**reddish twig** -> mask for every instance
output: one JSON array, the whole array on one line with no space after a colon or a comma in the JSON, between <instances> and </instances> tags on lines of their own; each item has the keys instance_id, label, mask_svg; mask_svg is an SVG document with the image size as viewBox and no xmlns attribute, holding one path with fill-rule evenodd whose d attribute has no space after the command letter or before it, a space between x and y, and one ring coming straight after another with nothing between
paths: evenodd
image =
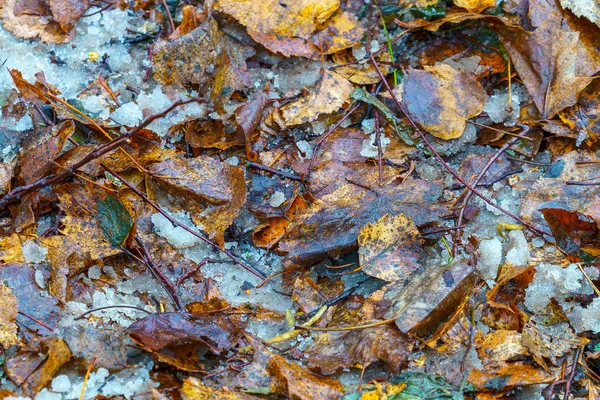
<instances>
[{"instance_id":1,"label":"reddish twig","mask_svg":"<svg viewBox=\"0 0 600 400\"><path fill-rule=\"evenodd\" d=\"M506 150L508 149L530 131L530 127L523 125L520 127L524 130L517 136L510 139L491 157L481 170L475 177L475 178L471 183L475 188L481 179L483 178L489 169ZM473 193L468 191L465 189L458 198L464 196L464 198L460 210L456 225L460 226L462 223L466 207ZM458 246L460 242L460 238L463 230L459 228L455 232L455 237L453 245L453 254L456 255L458 250Z\"/></svg>"},{"instance_id":2,"label":"reddish twig","mask_svg":"<svg viewBox=\"0 0 600 400\"><path fill-rule=\"evenodd\" d=\"M27 318L41 326L52 332L55 330L43 322L23 312L19 311L17 313Z\"/></svg>"},{"instance_id":3,"label":"reddish twig","mask_svg":"<svg viewBox=\"0 0 600 400\"><path fill-rule=\"evenodd\" d=\"M277 175L293 180L300 181L302 182L303 178L294 174L289 173L265 166L265 165L249 161L247 161L246 164L251 167L259 169ZM308 180L308 178L305 178L304 181Z\"/></svg>"},{"instance_id":4,"label":"reddish twig","mask_svg":"<svg viewBox=\"0 0 600 400\"><path fill-rule=\"evenodd\" d=\"M382 81L386 87L396 106L406 117L413 128L427 147L449 173L469 190L488 204L498 210L517 221L525 227L536 234L542 235L545 233L533 225L523 220L509 211L497 205L489 198L470 185L453 170L450 166L441 156L427 138L425 134L418 126L404 108L399 101L385 78L372 54L370 54L369 57Z\"/></svg>"}]
</instances>

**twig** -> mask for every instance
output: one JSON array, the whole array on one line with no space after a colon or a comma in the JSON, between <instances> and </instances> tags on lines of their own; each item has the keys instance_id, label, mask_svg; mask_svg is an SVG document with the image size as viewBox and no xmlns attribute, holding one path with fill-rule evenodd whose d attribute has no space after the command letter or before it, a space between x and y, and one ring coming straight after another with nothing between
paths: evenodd
<instances>
[{"instance_id":1,"label":"twig","mask_svg":"<svg viewBox=\"0 0 600 400\"><path fill-rule=\"evenodd\" d=\"M96 357L93 357L91 360L86 372L82 386L80 394L79 400L83 400L84 398L85 391L86 385L92 369L96 361Z\"/></svg>"},{"instance_id":2,"label":"twig","mask_svg":"<svg viewBox=\"0 0 600 400\"><path fill-rule=\"evenodd\" d=\"M417 125L398 100L396 96L386 80L372 54L368 55L376 70L391 96L395 104L402 113L404 114L415 131L420 137L423 142L451 175L465 186L469 190L479 197L489 205L514 219L533 232L540 235L545 233L530 223L528 223L512 213L497 205L489 198L470 185L455 172L441 156L427 138L423 131Z\"/></svg>"},{"instance_id":3,"label":"twig","mask_svg":"<svg viewBox=\"0 0 600 400\"><path fill-rule=\"evenodd\" d=\"M17 313L27 318L41 326L52 332L55 330L43 322L37 319L32 317L25 313L20 311Z\"/></svg>"},{"instance_id":4,"label":"twig","mask_svg":"<svg viewBox=\"0 0 600 400\"><path fill-rule=\"evenodd\" d=\"M581 352L581 347L578 347L575 354L570 374L565 384L565 393L563 398L564 400L568 400L570 393L571 384L574 378L576 372L579 359Z\"/></svg>"},{"instance_id":5,"label":"twig","mask_svg":"<svg viewBox=\"0 0 600 400\"><path fill-rule=\"evenodd\" d=\"M278 170L261 164L249 161L247 161L246 164L251 167L259 169L277 175L293 180L300 181L304 180L303 179L303 178L297 175ZM307 178L306 177L305 181L309 179Z\"/></svg>"},{"instance_id":6,"label":"twig","mask_svg":"<svg viewBox=\"0 0 600 400\"><path fill-rule=\"evenodd\" d=\"M185 225L176 220L153 201L149 199L146 195L130 183L128 182L112 169L105 165L101 165L103 169L110 173L122 182L126 186L130 189L158 212L164 216L173 226L177 226L183 229L218 250L222 252L234 262L234 263L239 265L254 275L264 280L265 276L244 261L233 254L229 250L221 248L218 244L207 237Z\"/></svg>"},{"instance_id":7,"label":"twig","mask_svg":"<svg viewBox=\"0 0 600 400\"><path fill-rule=\"evenodd\" d=\"M144 262L163 286L165 290L171 298L175 304L179 312L185 309L184 303L178 293L176 288L167 277L154 262L149 252L144 244L139 237L136 236L134 240L138 246Z\"/></svg>"},{"instance_id":8,"label":"twig","mask_svg":"<svg viewBox=\"0 0 600 400\"><path fill-rule=\"evenodd\" d=\"M75 318L74 320L79 320L91 313L108 309L119 308L124 308L133 309L139 311L144 312L150 315L153 315L153 313L139 307L126 305L114 305L110 306L105 306L97 308L90 310L87 311Z\"/></svg>"},{"instance_id":9,"label":"twig","mask_svg":"<svg viewBox=\"0 0 600 400\"><path fill-rule=\"evenodd\" d=\"M475 188L479 182L485 175L489 169L505 151L518 141L520 140L523 135L527 134L530 130L528 126L521 125L523 131L516 137L510 139L490 158L473 181L472 184ZM457 221L457 226L461 226L466 207L473 193L464 190L459 197L465 196L464 197ZM458 250L458 246L460 242L460 238L462 233L462 229L457 229L455 232L455 237L453 245L453 255L456 255Z\"/></svg>"}]
</instances>

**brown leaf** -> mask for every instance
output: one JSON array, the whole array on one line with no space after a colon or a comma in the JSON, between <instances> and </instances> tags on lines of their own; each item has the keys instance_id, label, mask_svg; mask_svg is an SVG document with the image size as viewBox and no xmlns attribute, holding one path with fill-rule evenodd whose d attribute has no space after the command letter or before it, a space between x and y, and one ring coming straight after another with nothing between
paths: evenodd
<instances>
[{"instance_id":1,"label":"brown leaf","mask_svg":"<svg viewBox=\"0 0 600 400\"><path fill-rule=\"evenodd\" d=\"M543 117L549 119L565 108L575 104L581 91L592 81L591 75L600 68L600 64L595 66L593 71L584 71L577 67L579 63L578 52L582 46L579 33L570 31L564 27L559 17L552 16L545 19L537 29L530 35L525 35L518 31L506 29L500 29L504 45L515 67Z\"/></svg>"},{"instance_id":2,"label":"brown leaf","mask_svg":"<svg viewBox=\"0 0 600 400\"><path fill-rule=\"evenodd\" d=\"M560 378L557 373L552 374L544 371L529 364L516 362L491 371L483 371L478 369L474 369L469 373L468 381L472 383L478 391L488 391L503 392L511 390L518 386L532 385L537 384L550 383Z\"/></svg>"},{"instance_id":3,"label":"brown leaf","mask_svg":"<svg viewBox=\"0 0 600 400\"><path fill-rule=\"evenodd\" d=\"M365 367L373 363L380 361L384 363L389 372L398 372L407 361L412 349L412 343L407 336L394 327L389 325L379 327L355 330L344 332L327 333L318 335L305 351L308 356L307 365L323 374L331 374L342 368L350 368L360 363Z\"/></svg>"},{"instance_id":4,"label":"brown leaf","mask_svg":"<svg viewBox=\"0 0 600 400\"><path fill-rule=\"evenodd\" d=\"M271 248L277 244L285 234L286 231L296 216L305 211L308 207L303 197L297 196L286 211L286 215L281 217L277 216L268 218L257 225L252 234L253 243L258 247Z\"/></svg>"},{"instance_id":5,"label":"brown leaf","mask_svg":"<svg viewBox=\"0 0 600 400\"><path fill-rule=\"evenodd\" d=\"M600 232L597 221L578 212L560 208L540 208L550 228L558 246L566 253L575 256L579 256L579 250L583 250L593 254L600 252L600 240L598 239Z\"/></svg>"},{"instance_id":6,"label":"brown leaf","mask_svg":"<svg viewBox=\"0 0 600 400\"><path fill-rule=\"evenodd\" d=\"M196 158L190 159L175 157L154 165L149 169L155 174L155 179L170 193L193 201L206 210L200 215L195 215L195 223L202 223L205 231L223 247L224 241L223 234L237 216L246 200L246 191L243 170L239 167L215 160L203 155Z\"/></svg>"},{"instance_id":7,"label":"brown leaf","mask_svg":"<svg viewBox=\"0 0 600 400\"><path fill-rule=\"evenodd\" d=\"M600 26L600 4L596 1L566 0L560 0L560 3L563 8L568 9L574 14L579 17L584 17L596 24Z\"/></svg>"},{"instance_id":8,"label":"brown leaf","mask_svg":"<svg viewBox=\"0 0 600 400\"><path fill-rule=\"evenodd\" d=\"M63 340L56 338L52 338L46 342L43 342L39 351L24 351L11 358L6 360L6 366L7 374L10 379L22 386L25 393L33 396L52 380L59 369L71 359L72 355L70 350Z\"/></svg>"},{"instance_id":9,"label":"brown leaf","mask_svg":"<svg viewBox=\"0 0 600 400\"><path fill-rule=\"evenodd\" d=\"M392 216L386 214L374 223L368 223L362 227L358 236L359 254L359 260L362 271L371 276L390 282L404 281L410 279L410 275L420 267L418 262L423 254L422 246L423 241L417 228L412 219L403 214Z\"/></svg>"},{"instance_id":10,"label":"brown leaf","mask_svg":"<svg viewBox=\"0 0 600 400\"><path fill-rule=\"evenodd\" d=\"M396 317L396 324L402 332L423 336L430 334L449 316L453 313L466 297L471 296L476 279L472 268L465 263L458 262L454 265L440 266L436 264L428 264L422 272L413 275L407 284L395 284L387 290L385 298L392 301L392 305L387 317Z\"/></svg>"},{"instance_id":11,"label":"brown leaf","mask_svg":"<svg viewBox=\"0 0 600 400\"><path fill-rule=\"evenodd\" d=\"M290 399L306 400L319 399L337 399L342 397L342 388L340 383L336 380L328 378L319 377L305 370L297 364L287 362L282 356L276 355L270 361L266 368L275 381L275 392L280 395Z\"/></svg>"},{"instance_id":12,"label":"brown leaf","mask_svg":"<svg viewBox=\"0 0 600 400\"><path fill-rule=\"evenodd\" d=\"M355 60L350 51L342 51L336 53L332 56L332 60L336 65L335 72L341 76L356 84L363 85L377 83L381 80L380 76L371 62L359 63L355 62L361 60ZM391 56L389 52L382 52L375 57L378 62L391 62ZM390 65L381 63L379 67L384 76L388 74L390 70Z\"/></svg>"},{"instance_id":13,"label":"brown leaf","mask_svg":"<svg viewBox=\"0 0 600 400\"><path fill-rule=\"evenodd\" d=\"M330 193L311 204L307 211L294 221L280 243L278 251L287 255L287 262L299 266L310 265L326 258L340 255L356 249L359 231L365 224L379 220L385 214L398 214L403 213L414 221L417 226L426 223L436 221L442 210L433 204L441 195L441 188L439 183L408 179L401 184L395 182L380 188L376 186L376 173L371 182L375 186L371 190L346 182ZM315 237L320 240L306 240Z\"/></svg>"},{"instance_id":14,"label":"brown leaf","mask_svg":"<svg viewBox=\"0 0 600 400\"><path fill-rule=\"evenodd\" d=\"M497 330L484 334L479 330L475 337L475 344L479 358L487 369L491 366L495 366L527 356L529 353L528 349L522 344L522 336L519 332L511 330Z\"/></svg>"},{"instance_id":15,"label":"brown leaf","mask_svg":"<svg viewBox=\"0 0 600 400\"><path fill-rule=\"evenodd\" d=\"M66 141L73 133L75 129L75 124L71 121L65 121L59 124L42 129L41 132L33 132L23 140L19 160L21 168L20 171L24 183L28 184L42 178L54 165L54 161L60 154Z\"/></svg>"},{"instance_id":16,"label":"brown leaf","mask_svg":"<svg viewBox=\"0 0 600 400\"><path fill-rule=\"evenodd\" d=\"M73 39L76 31L72 29L67 32L63 31L58 23L52 20L48 21L48 16L29 15L25 14L21 15L17 15L17 10L16 5L20 2L17 0L5 0L0 10L0 19L2 20L4 28L16 36L25 39L33 39L39 36L42 41L48 43L66 43Z\"/></svg>"},{"instance_id":17,"label":"brown leaf","mask_svg":"<svg viewBox=\"0 0 600 400\"><path fill-rule=\"evenodd\" d=\"M350 95L353 89L352 84L347 80L334 72L325 70L321 79L312 93L293 102L281 108L281 112L287 126L299 125L304 123L313 121L321 114L325 114L334 112L350 101Z\"/></svg>"},{"instance_id":18,"label":"brown leaf","mask_svg":"<svg viewBox=\"0 0 600 400\"><path fill-rule=\"evenodd\" d=\"M132 324L127 330L131 338L145 350L155 355L160 361L165 362L181 370L192 372L204 372L204 355L208 353L214 355L219 355L234 345L236 341L233 336L235 326L221 317L198 315L190 318L178 313L162 313L150 315Z\"/></svg>"},{"instance_id":19,"label":"brown leaf","mask_svg":"<svg viewBox=\"0 0 600 400\"><path fill-rule=\"evenodd\" d=\"M11 290L4 282L0 282L0 307L3 311L0 315L0 346L7 348L18 343L17 330L17 325L15 324L18 308L17 299Z\"/></svg>"},{"instance_id":20,"label":"brown leaf","mask_svg":"<svg viewBox=\"0 0 600 400\"><path fill-rule=\"evenodd\" d=\"M69 33L77 21L80 19L90 6L89 0L48 0L49 6L55 21L59 24L64 33Z\"/></svg>"},{"instance_id":21,"label":"brown leaf","mask_svg":"<svg viewBox=\"0 0 600 400\"><path fill-rule=\"evenodd\" d=\"M242 130L238 127L230 125L225 126L222 121L209 119L207 120L196 120L187 124L185 128L185 135L186 141L194 151L193 155L198 155L200 149L215 148L225 150L231 147L243 145L245 140Z\"/></svg>"},{"instance_id":22,"label":"brown leaf","mask_svg":"<svg viewBox=\"0 0 600 400\"><path fill-rule=\"evenodd\" d=\"M222 387L217 389L205 385L198 379L194 377L188 377L183 381L183 385L180 392L184 399L189 400L209 400L214 399L239 400L247 398L243 394L239 394L232 391L226 387Z\"/></svg>"},{"instance_id":23,"label":"brown leaf","mask_svg":"<svg viewBox=\"0 0 600 400\"><path fill-rule=\"evenodd\" d=\"M523 326L522 339L523 345L527 347L536 362L543 367L546 371L550 371L546 361L550 361L552 366L557 366L561 364L561 358L569 354L571 350L582 346L584 342L577 336L567 322L563 322L549 326L543 322L543 317L535 316Z\"/></svg>"},{"instance_id":24,"label":"brown leaf","mask_svg":"<svg viewBox=\"0 0 600 400\"><path fill-rule=\"evenodd\" d=\"M424 70L408 69L402 87L401 100L405 108L417 123L434 136L446 140L453 139L461 136L466 126L466 120L478 115L482 112L488 96L485 91L473 76L458 71L446 64L438 64L434 66L426 66Z\"/></svg>"}]
</instances>

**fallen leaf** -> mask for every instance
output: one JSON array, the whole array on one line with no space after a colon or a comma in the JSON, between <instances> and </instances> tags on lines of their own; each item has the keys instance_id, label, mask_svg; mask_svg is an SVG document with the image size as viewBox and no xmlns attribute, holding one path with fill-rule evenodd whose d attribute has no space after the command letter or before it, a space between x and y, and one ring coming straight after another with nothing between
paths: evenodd
<instances>
[{"instance_id":1,"label":"fallen leaf","mask_svg":"<svg viewBox=\"0 0 600 400\"><path fill-rule=\"evenodd\" d=\"M579 33L570 31L564 28L560 19L556 17L549 17L530 35L524 35L518 31L507 29L500 29L504 45L515 67L543 117L549 119L565 108L575 104L581 91L592 81L591 75L595 72L578 70L578 50L581 46ZM596 69L600 68L599 64Z\"/></svg>"},{"instance_id":2,"label":"fallen leaf","mask_svg":"<svg viewBox=\"0 0 600 400\"><path fill-rule=\"evenodd\" d=\"M342 397L342 387L338 380L327 378L317 376L305 370L297 364L287 362L282 356L275 355L269 362L266 368L268 372L272 377L275 382L275 392L280 395L290 399L306 400L319 399L338 399Z\"/></svg>"},{"instance_id":3,"label":"fallen leaf","mask_svg":"<svg viewBox=\"0 0 600 400\"><path fill-rule=\"evenodd\" d=\"M561 360L566 356L574 349L582 346L584 342L577 336L567 322L562 322L557 324L551 325L544 324L543 317L535 316L527 322L523 328L522 337L522 343L529 351L537 363L543 367L546 371L550 371L547 361L553 366L557 366L561 364Z\"/></svg>"},{"instance_id":4,"label":"fallen leaf","mask_svg":"<svg viewBox=\"0 0 600 400\"><path fill-rule=\"evenodd\" d=\"M347 79L351 82L359 85L363 85L377 83L381 80L380 76L371 62L356 62L362 60L355 60L350 51L341 51L332 55L332 60L335 64L334 72ZM386 63L391 62L391 56L389 52L382 52L375 57L379 64L379 68L384 76L388 74L390 70L390 66Z\"/></svg>"},{"instance_id":5,"label":"fallen leaf","mask_svg":"<svg viewBox=\"0 0 600 400\"><path fill-rule=\"evenodd\" d=\"M330 333L319 334L304 352L308 355L306 362L310 368L324 374L331 374L342 368L351 368L357 364L362 364L365 368L370 364L381 361L389 372L398 372L407 361L412 349L412 341L404 334L390 325L380 327Z\"/></svg>"},{"instance_id":6,"label":"fallen leaf","mask_svg":"<svg viewBox=\"0 0 600 400\"><path fill-rule=\"evenodd\" d=\"M453 0L454 4L459 7L465 8L467 11L475 13L481 12L487 8L492 7L496 5L496 0Z\"/></svg>"},{"instance_id":7,"label":"fallen leaf","mask_svg":"<svg viewBox=\"0 0 600 400\"><path fill-rule=\"evenodd\" d=\"M363 272L369 275L389 282L406 281L412 273L420 268L419 260L423 254L422 246L423 241L415 224L410 218L403 214L392 216L386 214L374 223L368 223L362 227L358 236L359 256L359 262Z\"/></svg>"},{"instance_id":8,"label":"fallen leaf","mask_svg":"<svg viewBox=\"0 0 600 400\"><path fill-rule=\"evenodd\" d=\"M233 334L235 326L222 317L207 315L196 315L191 318L179 313L162 313L150 315L134 323L127 328L127 332L133 340L145 350L155 355L160 361L165 362L181 370L192 372L205 372L205 354L219 355L237 343Z\"/></svg>"},{"instance_id":9,"label":"fallen leaf","mask_svg":"<svg viewBox=\"0 0 600 400\"><path fill-rule=\"evenodd\" d=\"M184 400L199 400L224 399L239 400L247 398L239 395L237 393L232 391L226 387L222 387L218 389L212 388L203 384L200 380L194 377L188 377L183 382L180 392Z\"/></svg>"},{"instance_id":10,"label":"fallen leaf","mask_svg":"<svg viewBox=\"0 0 600 400\"><path fill-rule=\"evenodd\" d=\"M215 9L231 16L252 31L270 35L279 35L287 37L297 37L308 39L318 26L323 23L338 9L340 4L340 0L293 0L283 3L277 0L266 0L259 3L245 0L218 0L214 5Z\"/></svg>"},{"instance_id":11,"label":"fallen leaf","mask_svg":"<svg viewBox=\"0 0 600 400\"><path fill-rule=\"evenodd\" d=\"M600 241L598 238L600 231L597 221L576 211L560 208L542 208L538 211L542 212L550 228L558 246L566 253L578 257L580 249L592 254L600 252Z\"/></svg>"},{"instance_id":12,"label":"fallen leaf","mask_svg":"<svg viewBox=\"0 0 600 400\"><path fill-rule=\"evenodd\" d=\"M596 24L600 26L600 4L595 0L560 0L560 3L563 8L568 9L574 14L579 17L584 17Z\"/></svg>"},{"instance_id":13,"label":"fallen leaf","mask_svg":"<svg viewBox=\"0 0 600 400\"><path fill-rule=\"evenodd\" d=\"M377 187L376 174L369 174L374 189L370 190L351 183L342 183L338 188L311 204L307 211L294 220L279 245L278 252L286 255L287 263L299 266L311 265L326 258L340 255L356 249L359 231L365 224L379 220L384 214L404 214L413 220L417 226L426 223L436 221L441 210L432 204L441 195L441 187L438 183L409 178L401 184L394 183L381 188ZM306 240L317 236L320 240Z\"/></svg>"},{"instance_id":14,"label":"fallen leaf","mask_svg":"<svg viewBox=\"0 0 600 400\"><path fill-rule=\"evenodd\" d=\"M475 338L475 346L480 359L486 369L492 366L497 366L523 357L529 355L529 350L522 344L522 336L520 332L509 330L497 330L484 334L480 331L477 332Z\"/></svg>"},{"instance_id":15,"label":"fallen leaf","mask_svg":"<svg viewBox=\"0 0 600 400\"><path fill-rule=\"evenodd\" d=\"M518 386L525 386L539 384L550 383L558 379L558 373L548 373L529 364L519 362L515 362L503 367L489 371L474 369L470 371L468 379L478 391L486 391L505 392L513 389Z\"/></svg>"},{"instance_id":16,"label":"fallen leaf","mask_svg":"<svg viewBox=\"0 0 600 400\"><path fill-rule=\"evenodd\" d=\"M75 25L75 24L84 14L90 6L89 0L48 0L49 6L55 21L59 24L63 32L67 33L71 31Z\"/></svg>"},{"instance_id":17,"label":"fallen leaf","mask_svg":"<svg viewBox=\"0 0 600 400\"><path fill-rule=\"evenodd\" d=\"M332 113L338 110L346 103L350 102L350 95L353 89L352 84L347 80L334 72L325 69L322 76L315 89L315 91L281 108L281 112L287 126L299 125L304 123L313 121L321 114L325 114Z\"/></svg>"},{"instance_id":18,"label":"fallen leaf","mask_svg":"<svg viewBox=\"0 0 600 400\"><path fill-rule=\"evenodd\" d=\"M100 227L106 238L113 246L119 246L125 242L133 226L133 220L128 210L119 199L109 194L103 201L98 201L98 216Z\"/></svg>"},{"instance_id":19,"label":"fallen leaf","mask_svg":"<svg viewBox=\"0 0 600 400\"><path fill-rule=\"evenodd\" d=\"M75 35L74 28L65 33L57 22L52 20L48 21L50 15L17 15L17 5L20 0L5 0L0 8L0 19L2 20L4 28L16 36L26 39L33 39L38 37L43 41L47 43L65 43L71 41Z\"/></svg>"},{"instance_id":20,"label":"fallen leaf","mask_svg":"<svg viewBox=\"0 0 600 400\"><path fill-rule=\"evenodd\" d=\"M446 140L457 138L461 136L466 126L466 120L482 113L488 95L478 82L471 75L459 72L449 65L445 64L438 64L434 66L426 66L424 70L408 69L400 90L394 89L400 95L403 105L412 118L429 133L438 138Z\"/></svg>"},{"instance_id":21,"label":"fallen leaf","mask_svg":"<svg viewBox=\"0 0 600 400\"><path fill-rule=\"evenodd\" d=\"M455 262L455 264L442 266L431 264L426 265L424 269L417 274L414 274L406 284L395 284L387 289L385 299L391 301L392 305L387 314L387 318L396 317L395 323L402 332L409 333L422 337L430 334L454 312L459 304L463 302L464 298L471 296L476 280L472 267L460 262Z\"/></svg>"},{"instance_id":22,"label":"fallen leaf","mask_svg":"<svg viewBox=\"0 0 600 400\"><path fill-rule=\"evenodd\" d=\"M444 377L432 374L421 372L405 372L392 378L389 382L399 385L405 385L398 395L397 399L457 399L464 398L464 392L469 392L473 390L468 385L462 390L448 383ZM395 396L391 398L397 398Z\"/></svg>"},{"instance_id":23,"label":"fallen leaf","mask_svg":"<svg viewBox=\"0 0 600 400\"><path fill-rule=\"evenodd\" d=\"M18 343L17 330L17 325L15 324L18 308L17 300L11 289L3 282L0 282L0 307L3 311L0 315L0 346L7 348Z\"/></svg>"}]
</instances>

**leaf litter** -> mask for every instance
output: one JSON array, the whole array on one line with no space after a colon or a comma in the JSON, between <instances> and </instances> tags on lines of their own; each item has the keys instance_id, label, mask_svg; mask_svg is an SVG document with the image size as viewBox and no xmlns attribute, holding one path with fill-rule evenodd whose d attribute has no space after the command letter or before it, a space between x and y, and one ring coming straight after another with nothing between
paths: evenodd
<instances>
[{"instance_id":1,"label":"leaf litter","mask_svg":"<svg viewBox=\"0 0 600 400\"><path fill-rule=\"evenodd\" d=\"M0 1L0 63L0 212L0 305L0 394L2 398L62 399L89 398L176 398L415 399L592 397L599 389L600 308L597 93L596 74L600 68L598 8L594 1L417 1L383 2L294 0L290 1L138 2L6 1Z\"/></svg>"}]
</instances>

